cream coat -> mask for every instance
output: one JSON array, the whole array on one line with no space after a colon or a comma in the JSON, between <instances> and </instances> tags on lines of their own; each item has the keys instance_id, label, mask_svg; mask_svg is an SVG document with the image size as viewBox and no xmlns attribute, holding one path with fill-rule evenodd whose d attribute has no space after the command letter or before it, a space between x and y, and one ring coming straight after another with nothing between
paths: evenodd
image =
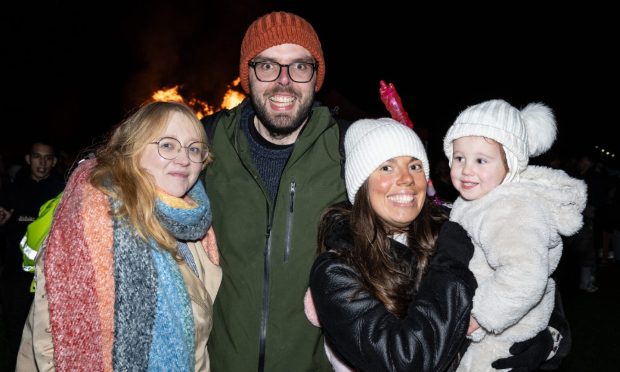
<instances>
[{"instance_id":1,"label":"cream coat","mask_svg":"<svg viewBox=\"0 0 620 372\"><path fill-rule=\"evenodd\" d=\"M191 299L194 319L196 344L195 363L195 371L206 372L210 371L207 343L212 326L212 305L220 285L222 277L221 267L212 264L199 241L187 243L194 258L198 271L198 278L184 261L179 262L180 269ZM53 358L53 348L45 286L45 278L43 274L43 258L37 258L35 273L37 281L36 293L23 333L17 360L16 372L49 371L54 371Z\"/></svg>"},{"instance_id":2,"label":"cream coat","mask_svg":"<svg viewBox=\"0 0 620 372\"><path fill-rule=\"evenodd\" d=\"M458 371L494 371L490 364L501 357L509 356L508 348L515 342L530 339L547 326L554 305L555 283L550 277L560 261L563 246L561 236L569 236L577 232L582 226L582 214L587 198L585 182L570 177L562 171L544 167L530 166L520 176L520 180L502 185L478 200L466 201L459 197L454 204L450 219L461 224L471 237L475 250L469 266L479 284L473 300L472 315L485 331L479 330L472 337L476 342L472 342L459 365Z\"/></svg>"}]
</instances>

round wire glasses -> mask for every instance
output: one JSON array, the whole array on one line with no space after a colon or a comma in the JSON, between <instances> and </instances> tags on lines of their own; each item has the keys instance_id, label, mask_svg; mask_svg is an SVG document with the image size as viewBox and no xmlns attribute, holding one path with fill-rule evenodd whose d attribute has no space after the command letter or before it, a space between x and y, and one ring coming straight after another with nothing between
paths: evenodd
<instances>
[{"instance_id":1,"label":"round wire glasses","mask_svg":"<svg viewBox=\"0 0 620 372\"><path fill-rule=\"evenodd\" d=\"M169 137L163 137L158 141L149 143L152 144L156 144L159 155L163 158L169 160L177 159L182 149L186 150L189 160L195 163L201 163L207 159L209 152L206 143L198 141L190 143L188 146L182 146L180 142L177 139Z\"/></svg>"}]
</instances>

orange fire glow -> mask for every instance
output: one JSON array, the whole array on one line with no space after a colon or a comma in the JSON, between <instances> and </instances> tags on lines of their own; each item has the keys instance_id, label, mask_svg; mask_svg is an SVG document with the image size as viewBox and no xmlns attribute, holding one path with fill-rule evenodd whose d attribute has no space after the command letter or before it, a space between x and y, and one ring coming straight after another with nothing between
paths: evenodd
<instances>
[{"instance_id":1,"label":"orange fire glow","mask_svg":"<svg viewBox=\"0 0 620 372\"><path fill-rule=\"evenodd\" d=\"M240 82L240 78L236 78L229 86L222 99L222 102L217 110L206 102L196 98L185 99L179 92L179 85L176 85L170 88L163 88L153 93L151 97L154 101L166 101L181 102L185 103L195 111L198 118L200 119L222 109L230 109L236 106L243 101L246 95L232 88L238 86Z\"/></svg>"},{"instance_id":2,"label":"orange fire glow","mask_svg":"<svg viewBox=\"0 0 620 372\"><path fill-rule=\"evenodd\" d=\"M245 97L245 95L237 90L232 90L230 84L224 96L222 101L221 108L229 109L234 107L241 103ZM233 87L237 87L240 83L240 79L239 77L233 81L232 84Z\"/></svg>"}]
</instances>

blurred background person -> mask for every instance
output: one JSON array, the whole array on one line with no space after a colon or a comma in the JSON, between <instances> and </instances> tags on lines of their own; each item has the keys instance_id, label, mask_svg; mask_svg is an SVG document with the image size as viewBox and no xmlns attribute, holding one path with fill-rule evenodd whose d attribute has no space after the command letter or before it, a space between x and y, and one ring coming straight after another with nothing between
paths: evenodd
<instances>
[{"instance_id":1,"label":"blurred background person","mask_svg":"<svg viewBox=\"0 0 620 372\"><path fill-rule=\"evenodd\" d=\"M36 140L30 147L25 155L26 167L22 167L15 175L14 180L3 187L0 193L0 225L2 225L4 241L2 255L3 269L0 275L0 299L2 306L2 318L6 332L8 346L9 368L13 370L23 327L33 296L30 290L33 274L22 271L22 254L19 244L26 231L27 226L38 216L39 209L44 202L55 197L64 187L64 180L55 170L57 159L54 147L45 140Z\"/></svg>"}]
</instances>

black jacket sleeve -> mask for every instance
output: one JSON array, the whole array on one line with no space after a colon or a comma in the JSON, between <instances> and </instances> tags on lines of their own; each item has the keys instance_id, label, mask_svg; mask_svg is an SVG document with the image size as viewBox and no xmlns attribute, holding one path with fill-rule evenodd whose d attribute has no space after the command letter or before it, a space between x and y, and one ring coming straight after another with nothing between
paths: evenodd
<instances>
[{"instance_id":1,"label":"black jacket sleeve","mask_svg":"<svg viewBox=\"0 0 620 372\"><path fill-rule=\"evenodd\" d=\"M438 371L445 370L456 354L465 337L469 321L473 294L476 286L474 277L465 265L456 261L450 265L432 264L414 300L410 305L406 316L399 319L386 310L383 304L364 290L354 269L346 264L345 260L331 251L319 255L311 270L310 285L316 309L327 339L337 352L356 368L365 371ZM449 250L462 248L450 246ZM443 264L449 259L444 256Z\"/></svg>"}]
</instances>

